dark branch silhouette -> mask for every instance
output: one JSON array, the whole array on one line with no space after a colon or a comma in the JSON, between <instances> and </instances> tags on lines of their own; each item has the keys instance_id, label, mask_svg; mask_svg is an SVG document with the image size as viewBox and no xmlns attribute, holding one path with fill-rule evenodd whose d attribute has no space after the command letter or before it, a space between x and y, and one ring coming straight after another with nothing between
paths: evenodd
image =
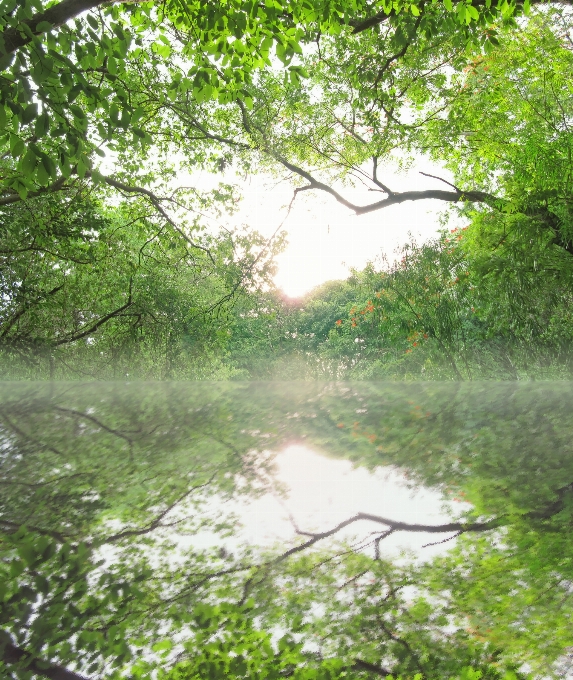
<instances>
[{"instance_id":1,"label":"dark branch silhouette","mask_svg":"<svg viewBox=\"0 0 573 680\"><path fill-rule=\"evenodd\" d=\"M107 0L64 0L22 22L28 31L10 27L0 33L0 55L8 55L12 54L32 41L33 37L47 32L47 24L52 28L57 28L70 20L91 9L106 4L112 4Z\"/></svg>"},{"instance_id":2,"label":"dark branch silhouette","mask_svg":"<svg viewBox=\"0 0 573 680\"><path fill-rule=\"evenodd\" d=\"M66 668L58 664L53 664L38 658L13 644L10 640L11 639L0 630L0 659L9 666L17 664L36 675L45 677L51 680L86 680L86 676L81 675Z\"/></svg>"}]
</instances>

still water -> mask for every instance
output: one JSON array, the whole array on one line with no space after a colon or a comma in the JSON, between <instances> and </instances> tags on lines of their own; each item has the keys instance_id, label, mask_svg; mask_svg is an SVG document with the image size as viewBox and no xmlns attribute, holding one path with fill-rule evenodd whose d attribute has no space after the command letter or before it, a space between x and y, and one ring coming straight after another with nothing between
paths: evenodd
<instances>
[{"instance_id":1,"label":"still water","mask_svg":"<svg viewBox=\"0 0 573 680\"><path fill-rule=\"evenodd\" d=\"M573 481L573 385L566 383L403 384L381 383L300 383L13 383L0 385L0 529L7 545L23 526L27 536L73 546L84 544L111 563L126 564L138 553L172 571L192 556L195 572L212 581L226 570L235 575L253 555L273 555L273 565L318 549L365 556L372 560L406 560L423 563L448 552L469 535L489 541L487 550L499 553L515 543L519 555L527 553L529 561L514 565L516 575L533 564L532 580L541 578L542 567L529 556L543 552L548 578L557 578L563 602L568 602L573 573L570 539ZM553 660L534 677L566 676L566 659L573 635L562 603L559 615L559 648L552 649ZM524 619L523 613L508 625L518 640ZM519 672L534 672L536 664L525 653ZM16 627L8 634L28 645L26 629ZM551 604L542 625L551 626ZM326 611L326 605L314 605L313 611ZM229 589L233 575L221 581ZM497 632L498 645L506 639Z\"/></svg>"}]
</instances>

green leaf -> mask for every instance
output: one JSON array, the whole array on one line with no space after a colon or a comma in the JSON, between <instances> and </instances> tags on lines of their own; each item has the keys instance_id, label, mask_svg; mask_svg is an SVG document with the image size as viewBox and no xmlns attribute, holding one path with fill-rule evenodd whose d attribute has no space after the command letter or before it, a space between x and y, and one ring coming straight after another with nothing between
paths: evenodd
<instances>
[{"instance_id":1,"label":"green leaf","mask_svg":"<svg viewBox=\"0 0 573 680\"><path fill-rule=\"evenodd\" d=\"M12 560L10 564L10 574L11 578L16 578L22 574L25 568L25 563L21 560ZM21 198L22 196L17 186L24 186L18 182L17 185L13 184L12 187L20 193ZM24 199L27 194L27 189L23 197Z\"/></svg>"},{"instance_id":2,"label":"green leaf","mask_svg":"<svg viewBox=\"0 0 573 680\"><path fill-rule=\"evenodd\" d=\"M24 156L21 162L21 169L24 175L32 176L36 165L37 159L35 154L30 148Z\"/></svg>"},{"instance_id":3,"label":"green leaf","mask_svg":"<svg viewBox=\"0 0 573 680\"><path fill-rule=\"evenodd\" d=\"M173 645L172 641L168 639L164 640L154 644L152 647L153 652L166 651L172 649Z\"/></svg>"},{"instance_id":4,"label":"green leaf","mask_svg":"<svg viewBox=\"0 0 573 680\"><path fill-rule=\"evenodd\" d=\"M46 112L36 118L34 129L35 136L38 138L41 138L46 135L49 130L50 124L50 117Z\"/></svg>"},{"instance_id":5,"label":"green leaf","mask_svg":"<svg viewBox=\"0 0 573 680\"><path fill-rule=\"evenodd\" d=\"M80 178L86 177L85 176L90 167L89 161L83 153L78 160L77 165L77 173Z\"/></svg>"},{"instance_id":6,"label":"green leaf","mask_svg":"<svg viewBox=\"0 0 573 680\"><path fill-rule=\"evenodd\" d=\"M55 163L51 157L46 154L45 153L41 159L41 163L42 163L46 171L52 179L57 179L57 168Z\"/></svg>"},{"instance_id":7,"label":"green leaf","mask_svg":"<svg viewBox=\"0 0 573 680\"><path fill-rule=\"evenodd\" d=\"M479 18L479 13L477 9L472 5L468 5L467 10L471 18L477 21Z\"/></svg>"},{"instance_id":8,"label":"green leaf","mask_svg":"<svg viewBox=\"0 0 573 680\"><path fill-rule=\"evenodd\" d=\"M21 116L21 122L25 125L30 123L36 117L38 109L37 104L34 103L27 106L24 110Z\"/></svg>"},{"instance_id":9,"label":"green leaf","mask_svg":"<svg viewBox=\"0 0 573 680\"><path fill-rule=\"evenodd\" d=\"M10 140L10 147L13 158L18 158L24 153L25 149L25 145L23 141L18 137L14 135L11 135Z\"/></svg>"},{"instance_id":10,"label":"green leaf","mask_svg":"<svg viewBox=\"0 0 573 680\"><path fill-rule=\"evenodd\" d=\"M40 33L44 33L48 32L52 30L53 26L54 25L49 22L45 21L40 21L36 26L36 31Z\"/></svg>"},{"instance_id":11,"label":"green leaf","mask_svg":"<svg viewBox=\"0 0 573 680\"><path fill-rule=\"evenodd\" d=\"M46 186L50 181L50 176L42 162L41 162L36 166L35 176L36 182L42 186Z\"/></svg>"}]
</instances>

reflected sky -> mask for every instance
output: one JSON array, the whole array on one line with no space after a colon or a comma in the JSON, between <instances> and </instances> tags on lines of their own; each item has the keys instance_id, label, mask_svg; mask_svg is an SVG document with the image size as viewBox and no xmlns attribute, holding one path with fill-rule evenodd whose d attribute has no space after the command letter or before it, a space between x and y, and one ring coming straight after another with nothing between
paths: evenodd
<instances>
[{"instance_id":1,"label":"reflected sky","mask_svg":"<svg viewBox=\"0 0 573 680\"><path fill-rule=\"evenodd\" d=\"M1 468L0 522L5 530L22 524L72 540L87 540L112 544L128 537L159 535L208 536L224 530L224 514L236 511L244 526L241 534L229 523L230 543L247 542L260 545L297 540L295 526L304 531L323 532L360 511L412 524L445 524L453 517L493 517L508 513L539 514L561 499L573 477L573 430L569 406L573 390L570 383L445 383L299 383L7 383L0 385ZM401 546L415 548L447 539L449 534L396 533L384 542L384 551L395 552ZM362 522L350 526L336 538L380 532L381 527ZM424 548L426 557L443 548Z\"/></svg>"},{"instance_id":2,"label":"reflected sky","mask_svg":"<svg viewBox=\"0 0 573 680\"><path fill-rule=\"evenodd\" d=\"M286 541L293 536L293 524L304 530L318 532L325 531L359 512L365 512L412 523L425 522L439 524L447 521L451 515L445 512L445 505L453 512L456 508L437 491L421 487L409 489L404 473L391 467L381 467L372 471L356 467L348 460L334 459L320 454L305 444L291 444L276 455L276 478L285 488L285 495L269 494L260 499L241 503L237 510L244 528L240 535L246 540L256 544L271 544L277 541ZM425 559L445 550L448 545L428 546L432 539L420 534L396 534L384 542L384 554L394 555L404 549L415 550ZM345 527L338 535L339 540L368 536L370 527L364 526Z\"/></svg>"}]
</instances>

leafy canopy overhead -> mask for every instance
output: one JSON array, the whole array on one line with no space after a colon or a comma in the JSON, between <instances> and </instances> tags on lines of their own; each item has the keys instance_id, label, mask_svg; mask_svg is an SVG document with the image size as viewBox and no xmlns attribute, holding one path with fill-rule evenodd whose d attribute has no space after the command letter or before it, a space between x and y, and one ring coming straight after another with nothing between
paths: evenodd
<instances>
[{"instance_id":1,"label":"leafy canopy overhead","mask_svg":"<svg viewBox=\"0 0 573 680\"><path fill-rule=\"evenodd\" d=\"M507 22L528 9L528 4L518 1L498 3L461 0L442 3L341 1L301 0L260 2L237 0L226 2L125 2L109 3L98 0L64 0L58 3L43 3L38 0L4 0L0 7L0 66L4 69L0 86L0 124L7 153L2 181L5 200L63 186L71 176L99 178L93 159L107 150L142 152L157 140L147 125L160 108L179 98L189 97L197 102L214 100L222 104L239 100L252 107L250 88L258 71L272 68L275 59L282 63L293 84L308 74L301 62L304 46L324 36L379 31L382 25L393 26L395 48L404 48L413 36L408 27L414 19L417 35L422 41L435 33L451 33L460 44L484 42L483 29L501 17ZM155 103L134 87L134 80L153 72L168 74ZM485 41L496 39L486 33Z\"/></svg>"}]
</instances>

